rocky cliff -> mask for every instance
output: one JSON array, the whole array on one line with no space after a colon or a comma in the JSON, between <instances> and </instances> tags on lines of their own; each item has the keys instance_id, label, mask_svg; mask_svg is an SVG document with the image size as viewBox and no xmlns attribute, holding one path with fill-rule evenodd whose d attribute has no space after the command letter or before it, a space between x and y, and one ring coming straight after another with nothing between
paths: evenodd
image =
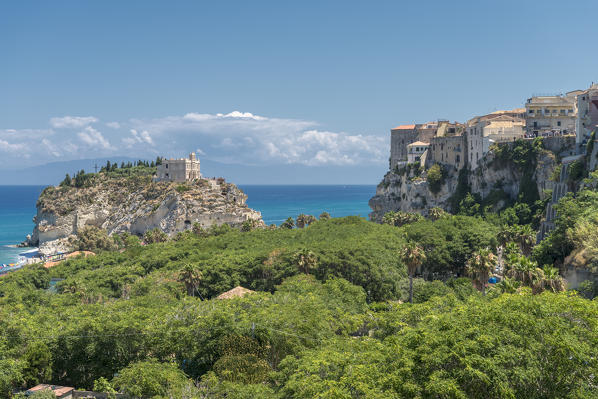
<instances>
[{"instance_id":1,"label":"rocky cliff","mask_svg":"<svg viewBox=\"0 0 598 399\"><path fill-rule=\"evenodd\" d=\"M26 243L33 246L39 246L42 253L47 254L69 250L69 239L74 238L79 230L87 226L93 226L106 230L109 234L127 232L132 234L141 235L150 230L157 228L170 235L191 228L194 223L199 223L205 228L215 225L228 224L234 227L239 227L247 220L253 220L258 225L263 225L260 213L249 208L245 203L247 196L236 186L221 180L201 180L181 183L173 182L153 182L150 176L112 176L100 173L93 176L84 187L60 186L46 188L39 197L37 204L37 213L34 219L35 226L32 235L28 237Z\"/></svg>"},{"instance_id":2,"label":"rocky cliff","mask_svg":"<svg viewBox=\"0 0 598 399\"><path fill-rule=\"evenodd\" d=\"M497 210L522 195L536 196L541 200L553 186L552 175L559 162L559 158L569 154L574 139L565 140L558 138L563 142L557 145L551 140L547 140L543 143L539 142L507 143L497 146L482 159L477 169L473 171L466 170L458 171L452 167L444 165L438 169L434 179L430 180L430 169L425 170L414 164L396 168L388 172L377 187L376 194L369 202L372 212L369 218L380 223L385 213L392 211L416 212L426 215L431 208L438 207L451 212L466 191L475 194L488 205Z\"/></svg>"}]
</instances>

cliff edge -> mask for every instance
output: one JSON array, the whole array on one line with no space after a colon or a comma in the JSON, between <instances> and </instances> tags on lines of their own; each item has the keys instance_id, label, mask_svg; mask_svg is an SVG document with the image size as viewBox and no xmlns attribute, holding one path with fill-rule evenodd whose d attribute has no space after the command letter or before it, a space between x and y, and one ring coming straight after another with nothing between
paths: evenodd
<instances>
[{"instance_id":1,"label":"cliff edge","mask_svg":"<svg viewBox=\"0 0 598 399\"><path fill-rule=\"evenodd\" d=\"M127 232L133 234L142 235L147 231L157 228L170 235L189 229L197 222L205 228L215 225L227 224L237 228L250 219L255 225L263 225L260 213L249 208L245 202L247 197L236 185L226 182L222 179L198 179L184 182L152 181L154 169L140 172L121 170L120 173L111 172L82 175L59 186L50 186L43 191L37 202L37 213L34 219L35 226L32 235L27 238L26 244L39 247L41 252L47 255L71 249L69 240L74 238L81 229L87 226L94 226L105 230L110 234Z\"/></svg>"},{"instance_id":2,"label":"cliff edge","mask_svg":"<svg viewBox=\"0 0 598 399\"><path fill-rule=\"evenodd\" d=\"M372 210L370 217L372 221L381 222L385 213L392 211L417 212L425 216L431 208L437 207L452 212L456 212L461 202L468 193L473 194L483 206L487 206L496 211L517 200L528 202L545 199L555 185L553 173L560 163L560 158L574 152L574 137L556 137L543 140L519 140L515 142L497 144L482 158L474 171L467 168L458 169L450 165L436 164L426 170L418 164L409 164L397 167L387 173L377 187L375 196L370 199L369 204Z\"/></svg>"}]
</instances>

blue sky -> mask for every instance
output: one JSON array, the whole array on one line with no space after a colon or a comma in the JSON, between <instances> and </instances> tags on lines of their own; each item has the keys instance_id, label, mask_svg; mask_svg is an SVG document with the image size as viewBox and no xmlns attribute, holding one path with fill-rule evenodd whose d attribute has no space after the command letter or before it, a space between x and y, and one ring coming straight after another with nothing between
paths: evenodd
<instances>
[{"instance_id":1,"label":"blue sky","mask_svg":"<svg viewBox=\"0 0 598 399\"><path fill-rule=\"evenodd\" d=\"M272 165L270 172L251 181L267 183L280 170L277 182L295 165L309 181L310 170L320 182L363 183L376 183L387 168L389 129L397 124L446 118L460 121L495 110L520 106L533 93L558 93L585 87L598 79L598 53L596 49L598 1L570 1L433 1L399 2L301 1L209 2L187 1L17 1L0 3L0 170L19 165L25 167L62 160L116 156L151 157L156 155L179 156L198 149L202 159L259 170Z\"/></svg>"}]
</instances>

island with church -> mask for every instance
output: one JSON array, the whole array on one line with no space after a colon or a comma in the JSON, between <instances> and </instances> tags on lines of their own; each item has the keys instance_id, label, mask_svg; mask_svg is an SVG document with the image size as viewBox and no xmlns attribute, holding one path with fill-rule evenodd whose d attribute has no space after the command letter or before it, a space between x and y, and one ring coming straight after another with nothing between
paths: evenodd
<instances>
[{"instance_id":1,"label":"island with church","mask_svg":"<svg viewBox=\"0 0 598 399\"><path fill-rule=\"evenodd\" d=\"M250 209L246 204L247 196L234 184L228 182L223 178L205 178L200 171L200 161L192 152L187 158L171 159L158 158L151 162L141 160L134 163L108 163L95 173L78 172L73 176L67 175L59 185L46 187L37 200L37 213L34 218L34 229L23 244L27 246L38 247L40 256L47 257L77 249L77 243L86 236L104 234L111 236L115 234L137 236L151 241L163 237L172 237L179 233L194 229L206 229L226 225L236 228L264 226L260 212Z\"/></svg>"}]
</instances>

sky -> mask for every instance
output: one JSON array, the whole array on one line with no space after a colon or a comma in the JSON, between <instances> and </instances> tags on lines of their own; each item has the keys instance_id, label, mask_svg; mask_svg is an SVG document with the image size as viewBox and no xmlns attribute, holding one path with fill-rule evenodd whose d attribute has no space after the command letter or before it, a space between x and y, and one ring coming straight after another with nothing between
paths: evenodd
<instances>
[{"instance_id":1,"label":"sky","mask_svg":"<svg viewBox=\"0 0 598 399\"><path fill-rule=\"evenodd\" d=\"M352 183L377 184L388 167L390 128L400 124L441 119L462 121L494 110L519 107L533 94L560 93L586 87L598 79L598 53L596 49L598 2L594 1L354 1L216 1L21 1L0 2L0 171L31 167L59 161L123 156L136 158L181 157L195 150L203 162L226 166L227 173L243 180L236 183Z\"/></svg>"}]
</instances>

